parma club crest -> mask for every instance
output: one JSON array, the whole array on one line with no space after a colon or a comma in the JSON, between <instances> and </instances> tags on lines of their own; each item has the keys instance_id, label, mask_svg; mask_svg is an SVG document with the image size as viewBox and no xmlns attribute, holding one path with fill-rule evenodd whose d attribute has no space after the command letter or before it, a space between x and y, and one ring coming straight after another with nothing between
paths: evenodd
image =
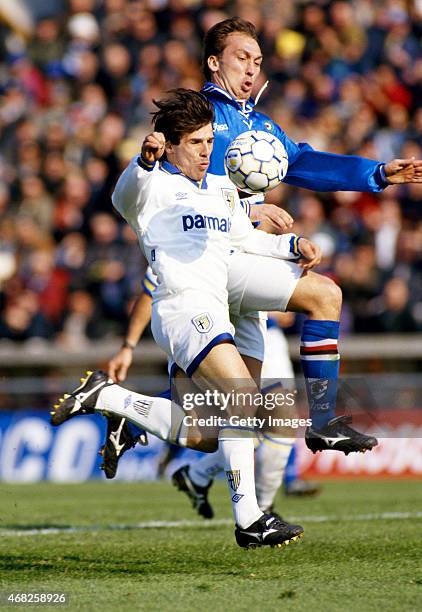
<instances>
[{"instance_id":1,"label":"parma club crest","mask_svg":"<svg viewBox=\"0 0 422 612\"><path fill-rule=\"evenodd\" d=\"M222 192L223 198L227 205L230 211L231 215L233 215L235 207L235 193L234 189L224 188L222 188Z\"/></svg>"},{"instance_id":2,"label":"parma club crest","mask_svg":"<svg viewBox=\"0 0 422 612\"><path fill-rule=\"evenodd\" d=\"M240 485L241 478L240 475L240 470L228 470L230 471L226 471L226 476L232 490L236 492Z\"/></svg>"},{"instance_id":3,"label":"parma club crest","mask_svg":"<svg viewBox=\"0 0 422 612\"><path fill-rule=\"evenodd\" d=\"M193 318L192 322L194 326L199 333L206 333L212 329L213 325L213 321L209 313L205 312Z\"/></svg>"}]
</instances>

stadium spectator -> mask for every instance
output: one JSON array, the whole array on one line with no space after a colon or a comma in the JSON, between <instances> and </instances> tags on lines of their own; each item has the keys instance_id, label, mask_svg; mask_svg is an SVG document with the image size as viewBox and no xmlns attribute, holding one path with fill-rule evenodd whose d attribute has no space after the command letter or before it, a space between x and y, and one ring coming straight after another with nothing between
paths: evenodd
<instances>
[{"instance_id":1,"label":"stadium spectator","mask_svg":"<svg viewBox=\"0 0 422 612\"><path fill-rule=\"evenodd\" d=\"M67 309L64 314L60 330L57 336L57 343L67 350L75 349L80 350L87 346L89 342L104 336L105 332L103 321L96 309L95 301L91 293L82 289L78 289L70 293L67 305Z\"/></svg>"},{"instance_id":2,"label":"stadium spectator","mask_svg":"<svg viewBox=\"0 0 422 612\"><path fill-rule=\"evenodd\" d=\"M404 280L399 277L393 277L386 282L382 294L369 303L368 312L368 331L374 332L395 333L407 333L419 331L418 326L409 303L409 290L407 285Z\"/></svg>"},{"instance_id":3,"label":"stadium spectator","mask_svg":"<svg viewBox=\"0 0 422 612\"><path fill-rule=\"evenodd\" d=\"M8 340L19 341L23 341L35 338L51 339L53 336L53 329L40 310L40 302L36 293L28 290L22 290L5 300L5 304L2 310L0 321L0 337Z\"/></svg>"}]
</instances>

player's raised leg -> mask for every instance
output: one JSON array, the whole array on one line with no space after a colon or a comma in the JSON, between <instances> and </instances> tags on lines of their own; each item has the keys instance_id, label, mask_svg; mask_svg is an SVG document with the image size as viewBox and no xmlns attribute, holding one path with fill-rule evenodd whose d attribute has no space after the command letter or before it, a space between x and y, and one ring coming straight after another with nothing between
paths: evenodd
<instances>
[{"instance_id":1,"label":"player's raised leg","mask_svg":"<svg viewBox=\"0 0 422 612\"><path fill-rule=\"evenodd\" d=\"M97 370L93 372L86 372L86 378L81 379L82 384L69 394L65 394L54 407L51 416L51 423L56 426L78 415L98 413L110 415L117 419L124 418L163 440L207 451L210 440L202 447L195 427L189 428L184 424L185 414L181 407L164 397L152 397L131 391L113 382L104 371Z\"/></svg>"},{"instance_id":2,"label":"player's raised leg","mask_svg":"<svg viewBox=\"0 0 422 612\"><path fill-rule=\"evenodd\" d=\"M239 275L243 267L248 272L244 274L242 299L240 307L245 311L289 311L305 313L309 319L304 324L301 341L303 369L306 385L311 418L314 424L306 431L306 444L314 451L328 449L338 450L345 453L370 450L378 443L375 437L362 434L348 426L351 417L337 416L335 412L339 369L339 355L337 346L342 298L340 288L329 278L311 271L305 270L295 262L245 254L237 254L230 264L230 274ZM299 249L309 248L310 242L304 239L299 239ZM308 260L303 256L303 263Z\"/></svg>"},{"instance_id":3,"label":"player's raised leg","mask_svg":"<svg viewBox=\"0 0 422 612\"><path fill-rule=\"evenodd\" d=\"M341 290L332 280L308 270L299 280L287 306L287 310L308 313L308 319L304 322L301 339L301 361L305 379L312 426L307 428L305 437L307 446L314 452L329 449L342 451L346 454L353 452L365 452L378 444L376 438L361 433L349 427L350 417L336 416L336 404L340 357L338 350L339 322L342 300Z\"/></svg>"}]
</instances>

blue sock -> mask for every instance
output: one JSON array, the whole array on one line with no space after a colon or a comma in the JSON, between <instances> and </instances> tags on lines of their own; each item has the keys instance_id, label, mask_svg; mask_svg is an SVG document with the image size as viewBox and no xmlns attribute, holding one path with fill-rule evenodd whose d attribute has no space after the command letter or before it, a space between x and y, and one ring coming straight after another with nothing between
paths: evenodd
<instances>
[{"instance_id":1,"label":"blue sock","mask_svg":"<svg viewBox=\"0 0 422 612\"><path fill-rule=\"evenodd\" d=\"M296 445L294 445L291 450L289 456L285 469L283 482L286 486L297 480L298 476L298 468L296 459L297 459Z\"/></svg>"},{"instance_id":2,"label":"blue sock","mask_svg":"<svg viewBox=\"0 0 422 612\"><path fill-rule=\"evenodd\" d=\"M337 344L339 333L339 321L311 320L305 320L303 327L301 341L301 361L305 380L311 420L313 427L318 430L322 428L328 421L336 416L335 410L339 369L339 354L337 348Z\"/></svg>"},{"instance_id":3,"label":"blue sock","mask_svg":"<svg viewBox=\"0 0 422 612\"><path fill-rule=\"evenodd\" d=\"M141 434L145 434L145 431L134 424L127 420L126 424L133 438L139 438Z\"/></svg>"},{"instance_id":4,"label":"blue sock","mask_svg":"<svg viewBox=\"0 0 422 612\"><path fill-rule=\"evenodd\" d=\"M134 438L138 438L142 435L146 435L145 431L129 421L127 421L126 424L131 434ZM167 390L159 394L158 397L163 397L167 399L171 399L171 396L170 389Z\"/></svg>"}]
</instances>

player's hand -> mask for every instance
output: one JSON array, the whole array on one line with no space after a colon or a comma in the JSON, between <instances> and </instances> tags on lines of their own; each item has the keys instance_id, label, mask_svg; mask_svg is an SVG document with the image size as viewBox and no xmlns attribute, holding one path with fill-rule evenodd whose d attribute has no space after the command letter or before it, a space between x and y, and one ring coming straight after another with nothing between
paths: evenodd
<instances>
[{"instance_id":1,"label":"player's hand","mask_svg":"<svg viewBox=\"0 0 422 612\"><path fill-rule=\"evenodd\" d=\"M165 138L163 133L159 132L154 132L147 135L144 140L142 145L141 152L142 157L149 163L153 163L162 157L165 149Z\"/></svg>"},{"instance_id":2,"label":"player's hand","mask_svg":"<svg viewBox=\"0 0 422 612\"><path fill-rule=\"evenodd\" d=\"M122 382L126 379L128 370L132 363L133 359L133 350L128 347L122 347L116 355L109 361L108 368L108 375L115 383Z\"/></svg>"},{"instance_id":3,"label":"player's hand","mask_svg":"<svg viewBox=\"0 0 422 612\"><path fill-rule=\"evenodd\" d=\"M389 184L418 183L422 183L422 160L416 160L414 157L406 159L395 159L385 164L384 169Z\"/></svg>"},{"instance_id":4,"label":"player's hand","mask_svg":"<svg viewBox=\"0 0 422 612\"><path fill-rule=\"evenodd\" d=\"M302 257L297 262L299 266L305 270L309 270L315 267L321 262L322 254L321 248L317 245L309 240L301 237L298 242L298 248L300 252Z\"/></svg>"},{"instance_id":5,"label":"player's hand","mask_svg":"<svg viewBox=\"0 0 422 612\"><path fill-rule=\"evenodd\" d=\"M250 220L253 222L263 222L265 221L275 229L277 233L283 233L291 229L293 225L293 219L287 211L272 204L267 204L262 204L251 205Z\"/></svg>"}]
</instances>

